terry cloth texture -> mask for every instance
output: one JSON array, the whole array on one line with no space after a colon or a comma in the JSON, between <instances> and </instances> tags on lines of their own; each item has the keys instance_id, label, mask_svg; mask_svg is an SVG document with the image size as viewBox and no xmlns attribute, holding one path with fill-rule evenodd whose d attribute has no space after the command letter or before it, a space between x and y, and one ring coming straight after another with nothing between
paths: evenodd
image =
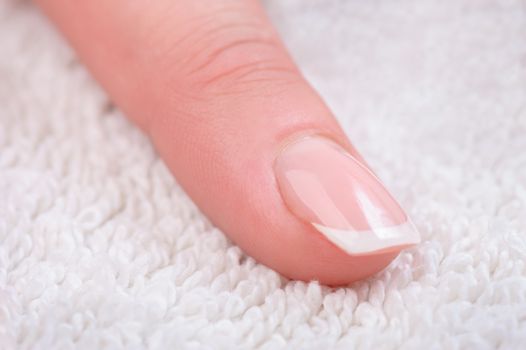
<instances>
[{"instance_id":1,"label":"terry cloth texture","mask_svg":"<svg viewBox=\"0 0 526 350\"><path fill-rule=\"evenodd\" d=\"M205 219L177 185L144 136L117 111L70 50L32 4L22 1L0 0L0 348L6 349L394 349L526 349L526 5L523 0L269 1L265 5L303 71L327 101L358 148L412 216L423 237L423 244L402 254L391 266L375 277L344 288L328 288L315 283L291 282L245 255Z\"/></svg>"}]
</instances>

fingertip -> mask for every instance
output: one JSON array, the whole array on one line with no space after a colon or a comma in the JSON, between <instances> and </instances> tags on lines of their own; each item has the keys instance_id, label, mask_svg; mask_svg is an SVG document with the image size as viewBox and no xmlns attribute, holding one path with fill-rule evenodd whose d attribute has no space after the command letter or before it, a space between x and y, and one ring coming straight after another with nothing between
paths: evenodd
<instances>
[{"instance_id":1,"label":"fingertip","mask_svg":"<svg viewBox=\"0 0 526 350\"><path fill-rule=\"evenodd\" d=\"M134 121L148 130L157 150L180 184L205 214L248 254L290 278L317 281L332 285L347 284L379 272L397 255L402 246L415 242L415 234L403 228L409 218L381 183L355 152L335 119L320 97L304 79L285 49L258 1L238 1L231 7L219 1L200 2L163 0L151 4L146 1L136 1L132 11L127 1L93 1L74 3L65 0L41 1L42 6L69 38L83 60L122 110Z\"/></svg>"}]
</instances>

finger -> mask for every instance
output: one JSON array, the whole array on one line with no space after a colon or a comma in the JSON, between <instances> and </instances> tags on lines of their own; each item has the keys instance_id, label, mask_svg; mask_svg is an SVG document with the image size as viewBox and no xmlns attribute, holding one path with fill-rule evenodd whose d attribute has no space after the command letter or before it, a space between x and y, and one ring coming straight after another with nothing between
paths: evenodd
<instances>
[{"instance_id":1,"label":"finger","mask_svg":"<svg viewBox=\"0 0 526 350\"><path fill-rule=\"evenodd\" d=\"M125 113L149 133L159 153L182 186L204 213L249 255L289 277L306 280L316 279L329 284L343 284L365 277L382 269L404 248L418 242L418 235L404 212L356 152L323 102L301 75L283 46L259 3L253 0L160 0L155 2L121 0L107 1L39 0L40 5L67 37L91 71Z\"/></svg>"}]
</instances>

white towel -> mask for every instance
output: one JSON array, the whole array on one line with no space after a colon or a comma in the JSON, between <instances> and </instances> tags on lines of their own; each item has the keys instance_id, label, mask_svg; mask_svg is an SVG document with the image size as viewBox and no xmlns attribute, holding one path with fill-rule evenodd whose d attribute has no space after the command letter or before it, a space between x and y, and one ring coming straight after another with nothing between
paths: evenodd
<instances>
[{"instance_id":1,"label":"white towel","mask_svg":"<svg viewBox=\"0 0 526 350\"><path fill-rule=\"evenodd\" d=\"M265 4L302 70L327 101L358 148L412 216L423 237L423 244L406 252L378 276L345 288L328 288L315 283L291 282L245 255L205 219L177 185L144 136L115 109L64 42L32 4L22 1L0 0L0 349L331 349L526 349L526 6L523 0L270 1Z\"/></svg>"}]
</instances>

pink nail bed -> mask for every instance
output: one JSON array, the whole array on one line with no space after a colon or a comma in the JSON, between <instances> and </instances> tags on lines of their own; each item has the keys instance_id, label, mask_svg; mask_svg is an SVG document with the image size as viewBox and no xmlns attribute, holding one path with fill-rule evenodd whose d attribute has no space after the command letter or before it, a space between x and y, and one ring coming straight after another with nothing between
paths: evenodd
<instances>
[{"instance_id":1,"label":"pink nail bed","mask_svg":"<svg viewBox=\"0 0 526 350\"><path fill-rule=\"evenodd\" d=\"M288 208L301 219L311 224L330 241L351 255L367 255L390 250L400 249L420 242L419 234L410 220L400 206L374 174L339 145L330 139L319 136L306 136L287 145L277 157L274 169L281 194Z\"/></svg>"}]
</instances>

